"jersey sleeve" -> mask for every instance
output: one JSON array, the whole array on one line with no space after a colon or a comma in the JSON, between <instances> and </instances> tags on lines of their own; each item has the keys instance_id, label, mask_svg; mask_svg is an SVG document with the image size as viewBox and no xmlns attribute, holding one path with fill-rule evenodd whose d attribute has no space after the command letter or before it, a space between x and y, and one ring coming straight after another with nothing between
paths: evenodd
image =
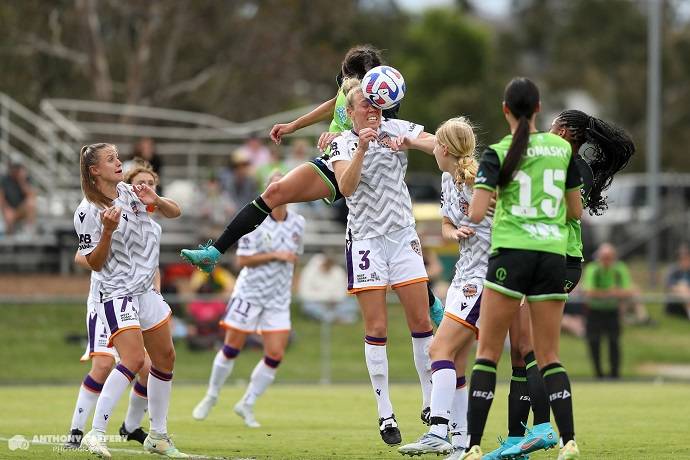
<instances>
[{"instance_id":1,"label":"jersey sleeve","mask_svg":"<svg viewBox=\"0 0 690 460\"><path fill-rule=\"evenodd\" d=\"M79 241L78 250L81 255L85 256L91 253L99 243L102 232L102 225L98 217L98 213L87 207L80 207L75 211L74 218L74 225Z\"/></svg>"},{"instance_id":2,"label":"jersey sleeve","mask_svg":"<svg viewBox=\"0 0 690 460\"><path fill-rule=\"evenodd\" d=\"M498 181L500 170L500 162L497 153L491 148L485 150L482 154L476 179L475 180L474 188L485 189L491 191L495 191Z\"/></svg>"},{"instance_id":3,"label":"jersey sleeve","mask_svg":"<svg viewBox=\"0 0 690 460\"><path fill-rule=\"evenodd\" d=\"M583 184L582 177L574 155L572 155L569 162L566 177L566 191L569 191L581 188Z\"/></svg>"},{"instance_id":4,"label":"jersey sleeve","mask_svg":"<svg viewBox=\"0 0 690 460\"><path fill-rule=\"evenodd\" d=\"M261 243L263 234L261 230L256 230L242 237L238 242L238 247L235 255L242 256L250 256L255 255L261 252Z\"/></svg>"},{"instance_id":5,"label":"jersey sleeve","mask_svg":"<svg viewBox=\"0 0 690 460\"><path fill-rule=\"evenodd\" d=\"M386 130L389 131L391 135L398 137L404 136L412 139L416 139L424 130L424 126L411 122L403 120L394 119L390 119L386 121Z\"/></svg>"}]
</instances>

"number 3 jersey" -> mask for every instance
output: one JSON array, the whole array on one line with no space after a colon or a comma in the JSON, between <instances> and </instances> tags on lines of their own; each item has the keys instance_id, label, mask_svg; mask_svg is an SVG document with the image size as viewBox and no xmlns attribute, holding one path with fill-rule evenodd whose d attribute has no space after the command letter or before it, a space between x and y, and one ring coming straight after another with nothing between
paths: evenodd
<instances>
[{"instance_id":1,"label":"number 3 jersey","mask_svg":"<svg viewBox=\"0 0 690 460\"><path fill-rule=\"evenodd\" d=\"M492 145L483 153L474 188L482 188L492 191L498 190L498 194L492 234L492 253L501 248L521 249L555 253L565 256L568 237L568 229L566 225L566 215L565 192L581 188L582 181L579 171L573 159L570 143L558 136L550 133L531 133L526 151L520 161L513 175L513 179L504 187L498 188L498 178L512 140L512 135L505 136L499 143Z\"/></svg>"},{"instance_id":2,"label":"number 3 jersey","mask_svg":"<svg viewBox=\"0 0 690 460\"><path fill-rule=\"evenodd\" d=\"M245 267L241 270L235 285L232 297L237 297L249 303L272 309L288 309L291 299L292 278L295 264L281 261L273 261L253 267ZM242 237L238 243L237 256L250 256L269 252L284 251L299 254L303 254L303 238L305 226L305 219L300 215L290 211L284 221L277 221L270 215L252 232Z\"/></svg>"},{"instance_id":3,"label":"number 3 jersey","mask_svg":"<svg viewBox=\"0 0 690 460\"><path fill-rule=\"evenodd\" d=\"M442 177L441 214L450 220L456 228L467 226L474 230L475 234L469 238L460 240L459 259L456 264L452 286L462 287L472 280L483 280L486 276L490 251L492 218L486 217L478 224L473 224L470 220L468 214L472 193L471 187L465 184L457 186L451 174L446 172Z\"/></svg>"},{"instance_id":4,"label":"number 3 jersey","mask_svg":"<svg viewBox=\"0 0 690 460\"><path fill-rule=\"evenodd\" d=\"M93 272L94 291L99 293L96 302L103 302L117 297L139 295L149 291L153 288L153 279L159 263L161 228L148 214L145 206L134 192L131 185L121 182L117 186L118 197L113 201L113 206L120 207L122 211L118 227L113 233L108 256L101 271ZM84 198L74 213L74 226L79 239L79 253L85 256L91 253L99 243L102 234L101 209Z\"/></svg>"}]
</instances>

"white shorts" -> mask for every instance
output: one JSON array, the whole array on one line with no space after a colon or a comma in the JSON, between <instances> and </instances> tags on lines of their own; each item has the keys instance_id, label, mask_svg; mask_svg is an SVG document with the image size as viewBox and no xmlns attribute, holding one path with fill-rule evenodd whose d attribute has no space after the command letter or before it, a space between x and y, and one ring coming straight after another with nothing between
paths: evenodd
<instances>
[{"instance_id":1,"label":"white shorts","mask_svg":"<svg viewBox=\"0 0 690 460\"><path fill-rule=\"evenodd\" d=\"M105 325L98 316L96 311L97 303L90 298L87 302L88 307L86 317L87 341L86 349L79 361L87 361L93 356L107 356L112 357L115 361L119 361L119 356L114 347L109 348L108 345L110 335Z\"/></svg>"},{"instance_id":2,"label":"white shorts","mask_svg":"<svg viewBox=\"0 0 690 460\"><path fill-rule=\"evenodd\" d=\"M98 316L105 325L109 333L108 346L112 347L112 339L123 330L137 328L144 332L154 330L167 322L172 314L169 306L160 293L152 290L141 295L120 297L96 304Z\"/></svg>"},{"instance_id":3,"label":"white shorts","mask_svg":"<svg viewBox=\"0 0 690 460\"><path fill-rule=\"evenodd\" d=\"M420 241L414 227L407 227L382 236L360 240L353 240L350 236L346 241L346 262L348 274L348 293L354 293L366 290L386 289L389 285L393 288L424 281L428 281L428 276L424 265Z\"/></svg>"},{"instance_id":4,"label":"white shorts","mask_svg":"<svg viewBox=\"0 0 690 460\"><path fill-rule=\"evenodd\" d=\"M291 330L291 323L289 306L284 309L267 309L260 305L250 303L237 297L230 298L224 319L220 321L220 325L224 328L247 333L282 332Z\"/></svg>"},{"instance_id":5,"label":"white shorts","mask_svg":"<svg viewBox=\"0 0 690 460\"><path fill-rule=\"evenodd\" d=\"M472 280L460 286L454 285L450 286L447 293L446 299L444 316L461 324L471 329L478 336L480 324L480 311L481 295L483 291L483 287L482 280Z\"/></svg>"}]
</instances>

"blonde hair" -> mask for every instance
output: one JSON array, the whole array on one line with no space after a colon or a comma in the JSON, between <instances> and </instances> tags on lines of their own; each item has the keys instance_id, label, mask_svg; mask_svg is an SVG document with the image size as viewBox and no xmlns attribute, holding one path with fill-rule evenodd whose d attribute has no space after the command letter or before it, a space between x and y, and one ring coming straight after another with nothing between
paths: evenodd
<instances>
[{"instance_id":1,"label":"blonde hair","mask_svg":"<svg viewBox=\"0 0 690 460\"><path fill-rule=\"evenodd\" d=\"M361 81L356 78L347 78L342 82L341 90L346 97L348 107L353 108L354 106L354 98L357 93L363 93L361 86Z\"/></svg>"},{"instance_id":2,"label":"blonde hair","mask_svg":"<svg viewBox=\"0 0 690 460\"><path fill-rule=\"evenodd\" d=\"M476 146L476 140L474 132L474 128L467 118L463 117L456 117L443 122L436 131L436 138L438 143L446 147L448 151L456 160L457 164L453 176L456 183L460 183L472 185L476 177L478 169L478 163L475 152Z\"/></svg>"},{"instance_id":3,"label":"blonde hair","mask_svg":"<svg viewBox=\"0 0 690 460\"><path fill-rule=\"evenodd\" d=\"M153 171L152 167L149 162L143 161L135 161L133 165L129 168L125 174L124 181L129 184L132 184L134 177L141 173L146 173L152 176L154 180L156 187L159 183L159 176Z\"/></svg>"},{"instance_id":4,"label":"blonde hair","mask_svg":"<svg viewBox=\"0 0 690 460\"><path fill-rule=\"evenodd\" d=\"M116 153L119 151L115 145L106 143L97 143L83 146L80 151L80 171L81 187L86 200L103 208L111 206L112 200L106 196L98 188L96 184L96 178L91 174L90 167L97 165L99 158L99 153L104 150L110 148Z\"/></svg>"}]
</instances>

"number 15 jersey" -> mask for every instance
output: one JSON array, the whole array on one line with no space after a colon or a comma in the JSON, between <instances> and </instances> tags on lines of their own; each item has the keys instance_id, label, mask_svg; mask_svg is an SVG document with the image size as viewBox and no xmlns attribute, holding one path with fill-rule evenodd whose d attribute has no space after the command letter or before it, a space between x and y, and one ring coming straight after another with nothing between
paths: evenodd
<instances>
[{"instance_id":1,"label":"number 15 jersey","mask_svg":"<svg viewBox=\"0 0 690 460\"><path fill-rule=\"evenodd\" d=\"M521 249L547 252L565 255L568 238L568 229L566 225L566 215L565 192L580 188L582 183L579 171L574 161L570 144L559 136L549 133L531 133L527 149L513 175L513 179L504 187L498 187L498 177L512 140L512 135L505 136L499 143L492 145L483 153L475 186L492 191L498 190L496 209L492 230L492 254L501 248Z\"/></svg>"}]
</instances>

